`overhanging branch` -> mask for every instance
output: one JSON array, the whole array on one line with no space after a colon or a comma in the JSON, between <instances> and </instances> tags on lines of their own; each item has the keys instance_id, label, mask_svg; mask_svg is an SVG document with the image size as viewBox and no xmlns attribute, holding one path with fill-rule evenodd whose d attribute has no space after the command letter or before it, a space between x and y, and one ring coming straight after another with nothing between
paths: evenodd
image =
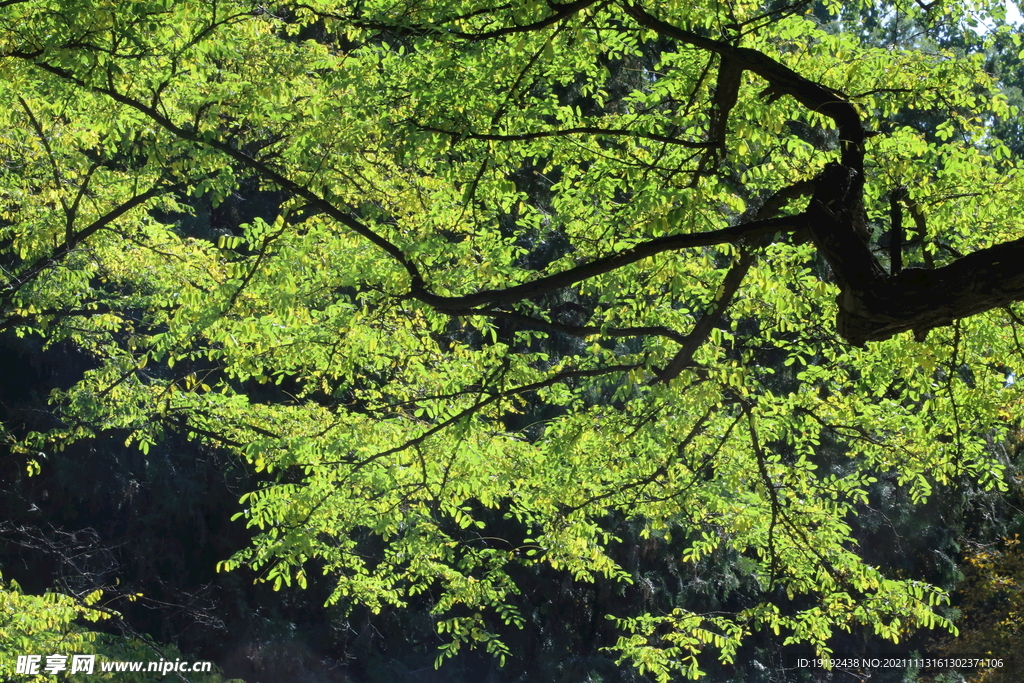
<instances>
[{"instance_id":1,"label":"overhanging branch","mask_svg":"<svg viewBox=\"0 0 1024 683\"><path fill-rule=\"evenodd\" d=\"M411 291L410 296L445 312L465 313L481 307L505 305L549 293L636 262L665 252L696 247L732 243L782 231L795 231L803 226L802 216L786 216L742 224L708 232L671 235L653 239L616 254L594 260L571 269L507 288L483 291L473 294L455 297L438 296L423 289Z\"/></svg>"},{"instance_id":2,"label":"overhanging branch","mask_svg":"<svg viewBox=\"0 0 1024 683\"><path fill-rule=\"evenodd\" d=\"M837 325L838 333L853 344L884 340L902 332L913 330L920 341L930 329L949 325L955 320L968 317L1024 299L1024 237L971 253L938 269L908 268L857 296L841 296Z\"/></svg>"},{"instance_id":3,"label":"overhanging branch","mask_svg":"<svg viewBox=\"0 0 1024 683\"><path fill-rule=\"evenodd\" d=\"M858 113L854 105L833 90L801 75L787 66L755 49L739 47L703 36L668 23L646 12L639 4L624 2L623 9L640 25L655 31L661 35L720 55L729 67L750 71L768 82L772 97L790 95L808 109L831 118L839 130L842 143L842 163L862 177L865 133Z\"/></svg>"}]
</instances>

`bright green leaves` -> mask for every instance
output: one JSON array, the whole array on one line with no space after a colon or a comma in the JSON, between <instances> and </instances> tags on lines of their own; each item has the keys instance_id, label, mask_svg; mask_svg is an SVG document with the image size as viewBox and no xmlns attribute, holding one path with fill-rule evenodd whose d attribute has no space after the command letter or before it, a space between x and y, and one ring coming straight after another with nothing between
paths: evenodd
<instances>
[{"instance_id":1,"label":"bright green leaves","mask_svg":"<svg viewBox=\"0 0 1024 683\"><path fill-rule=\"evenodd\" d=\"M787 596L734 614L614 614L622 635L615 651L661 680L701 673L697 655L707 647L727 662L755 628L827 651L830 635L862 625L891 640L916 627L950 627L935 611L942 594L866 564L853 542L849 518L878 494L903 488L918 502L967 475L996 488L1002 474L990 451L1019 415L1019 388L1004 381L1022 362L1014 312L986 313L913 343L907 335L859 350L834 334L837 287L795 219L778 236L648 253L623 265L614 255L754 220L776 192L773 217L803 212L815 174L844 149L833 121L747 70L738 75L732 102L719 53L637 28L620 5L596 4L574 11L538 1L491 10L476 3L309 3L283 19L241 4L181 1L149 4L29 1L6 6L0 20L0 130L4 324L75 343L96 361L93 369L51 398L69 425L30 441L41 447L115 428L145 451L168 430L237 453L266 483L243 497L237 518L257 530L255 540L219 568L251 567L276 590L303 586L315 561L333 581L332 601L383 609L429 593L447 656L472 645L507 658L500 632L523 625L521 577L541 568L580 582L637 580L615 559L622 519L643 539L685 539L679 563L708 562L728 552L751 585ZM868 128L865 207L877 256L895 189L906 188L907 265L932 265L1019 235L1020 175L1004 144L990 137L990 120L1014 115L976 57L929 49L877 47L804 14L765 14L759 2L661 5L662 19L769 57L851 100ZM507 288L598 263L571 283L502 298ZM484 303L460 306L442 298L483 293Z\"/></svg>"},{"instance_id":2,"label":"bright green leaves","mask_svg":"<svg viewBox=\"0 0 1024 683\"><path fill-rule=\"evenodd\" d=\"M97 593L80 602L67 595L49 593L43 596L25 595L16 583L4 582L0 587L0 641L0 652L4 653L3 672L12 676L17 654L40 651L48 647L66 649L65 640L74 647L84 648L76 652L86 652L98 634L86 632L72 623L78 618L94 622L109 615L89 607L100 598Z\"/></svg>"},{"instance_id":3,"label":"bright green leaves","mask_svg":"<svg viewBox=\"0 0 1024 683\"><path fill-rule=\"evenodd\" d=\"M121 616L108 603L104 604L102 591L97 590L78 598L66 594L49 592L41 596L27 594L14 582L0 580L0 674L9 680L21 680L30 683L40 683L53 680L53 675L44 671L47 655L65 655L66 670L61 678L76 683L91 681L127 681L131 683L148 683L159 679L160 674L103 672L101 663L112 661L155 661L154 653L169 660L180 654L173 646L155 650L152 643L92 631L83 625ZM69 674L72 655L95 655L94 668L90 673ZM18 657L34 654L41 657L38 674L32 675L16 672ZM218 674L198 674L189 678L200 683L220 683L225 680ZM128 595L127 600L134 600L137 595Z\"/></svg>"},{"instance_id":4,"label":"bright green leaves","mask_svg":"<svg viewBox=\"0 0 1024 683\"><path fill-rule=\"evenodd\" d=\"M707 648L717 650L720 661L731 663L744 637L748 632L745 628L720 617L708 617L677 609L670 614L663 616L646 615L636 618L612 618L621 629L631 635L621 637L613 650L621 655L619 662L631 661L641 675L652 675L660 683L666 683L680 674L688 679L696 680L704 674L696 656Z\"/></svg>"}]
</instances>

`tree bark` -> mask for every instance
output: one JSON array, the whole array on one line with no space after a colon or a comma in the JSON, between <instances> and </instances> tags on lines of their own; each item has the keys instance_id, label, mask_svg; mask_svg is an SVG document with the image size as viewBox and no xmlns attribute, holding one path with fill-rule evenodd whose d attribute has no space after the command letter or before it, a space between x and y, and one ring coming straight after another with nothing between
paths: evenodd
<instances>
[{"instance_id":1,"label":"tree bark","mask_svg":"<svg viewBox=\"0 0 1024 683\"><path fill-rule=\"evenodd\" d=\"M913 330L918 341L922 341L930 329L951 324L954 320L968 317L1024 299L1024 237L975 252L937 269L908 268L863 292L844 292L839 298L837 332L851 343L861 345L868 341L884 340L904 331Z\"/></svg>"},{"instance_id":2,"label":"tree bark","mask_svg":"<svg viewBox=\"0 0 1024 683\"><path fill-rule=\"evenodd\" d=\"M817 177L817 188L805 214L811 236L816 246L833 270L841 290L838 298L837 333L851 343L860 347L869 341L881 341L911 329L920 342L930 329L951 324L954 320L971 316L1024 299L1024 238L982 249L937 269L908 268L894 275L887 275L870 251L863 233L863 208L851 177L854 171L838 164L829 164Z\"/></svg>"}]
</instances>

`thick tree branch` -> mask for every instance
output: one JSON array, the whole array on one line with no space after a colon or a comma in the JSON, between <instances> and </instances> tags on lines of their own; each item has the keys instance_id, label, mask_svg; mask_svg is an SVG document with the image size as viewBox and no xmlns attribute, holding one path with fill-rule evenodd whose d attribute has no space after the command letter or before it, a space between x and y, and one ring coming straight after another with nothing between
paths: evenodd
<instances>
[{"instance_id":1,"label":"thick tree branch","mask_svg":"<svg viewBox=\"0 0 1024 683\"><path fill-rule=\"evenodd\" d=\"M971 253L943 267L934 269L909 268L855 296L841 295L837 326L839 334L854 344L883 340L912 329L921 341L930 329L948 325L958 319L968 317L1024 299L1024 238Z\"/></svg>"},{"instance_id":2,"label":"thick tree branch","mask_svg":"<svg viewBox=\"0 0 1024 683\"><path fill-rule=\"evenodd\" d=\"M862 182L865 133L857 110L851 103L829 88L806 78L774 59L754 49L734 46L724 42L705 37L665 22L650 14L637 4L624 2L623 9L642 26L651 29L664 36L713 52L730 61L732 65L756 74L768 82L773 97L790 95L807 108L832 119L839 130L842 144L842 164L858 173L858 183Z\"/></svg>"},{"instance_id":3,"label":"thick tree branch","mask_svg":"<svg viewBox=\"0 0 1024 683\"><path fill-rule=\"evenodd\" d=\"M727 55L722 55L713 100L714 108L711 114L711 122L709 127L708 142L717 152L716 156L712 161L712 167L716 167L725 156L727 149L726 139L728 128L728 118L731 111L737 102L741 83L743 70L740 64Z\"/></svg>"},{"instance_id":4,"label":"thick tree branch","mask_svg":"<svg viewBox=\"0 0 1024 683\"><path fill-rule=\"evenodd\" d=\"M87 83L64 68L38 60L39 53L10 53L59 77L102 94L141 113L179 138L209 146L315 207L379 247L406 270L410 278L409 297L451 314L490 313L492 309L548 293L668 251L755 239L770 233L808 228L817 247L833 269L842 290L836 327L840 335L855 344L884 339L906 330L914 330L920 339L929 329L1024 298L1023 241L1019 240L974 253L942 268L926 271L911 268L891 276L883 271L867 247L863 203L864 131L856 108L836 92L806 78L762 52L711 39L664 22L634 4L624 4L625 11L641 25L668 37L719 55L724 60L719 83L721 95L712 134L722 133L734 76L745 69L767 80L771 96L789 95L808 108L834 120L842 142L841 164L831 164L815 179L816 193L804 215L757 220L711 232L665 236L533 281L461 296L440 296L429 290L415 263L399 247L358 220L353 213L227 143L174 123L157 109L108 86ZM83 231L48 258L22 273L31 277L101 225L97 223ZM595 3L587 1L558 6L551 22ZM149 197L146 192L101 220L108 222ZM662 372L668 378L684 364L689 339L679 357ZM923 215L907 202L919 232L923 232ZM708 314L715 317L718 306Z\"/></svg>"},{"instance_id":5,"label":"thick tree branch","mask_svg":"<svg viewBox=\"0 0 1024 683\"><path fill-rule=\"evenodd\" d=\"M817 177L815 192L805 214L810 233L816 247L832 268L844 294L856 295L884 281L886 275L869 249L864 234L858 234L857 227L862 227L863 214L857 197L856 174L851 168L830 162Z\"/></svg>"},{"instance_id":6,"label":"thick tree branch","mask_svg":"<svg viewBox=\"0 0 1024 683\"><path fill-rule=\"evenodd\" d=\"M1024 238L971 253L939 269L907 268L894 275L886 274L855 229L857 215L852 214L847 194L852 183L852 170L830 163L817 178L818 188L806 212L806 219L815 244L834 272L841 290L838 300L837 333L854 345L883 340L912 329L921 341L930 329L948 325L960 318L968 317L1024 299ZM923 234L923 217L915 203L910 211Z\"/></svg>"},{"instance_id":7,"label":"thick tree branch","mask_svg":"<svg viewBox=\"0 0 1024 683\"><path fill-rule=\"evenodd\" d=\"M574 2L561 4L548 2L549 7L554 10L552 14L532 23L516 26L511 26L479 33L466 32L450 28L446 23L455 22L457 18L431 25L403 25L397 22L367 20L354 16L345 16L322 11L300 4L299 8L308 9L318 16L341 20L354 27L373 30L386 31L400 35L415 37L435 35L449 36L473 42L486 40L514 34L534 32L551 26L597 3L600 0L577 0ZM464 16L474 16L475 12ZM502 8L509 7L503 4Z\"/></svg>"},{"instance_id":8,"label":"thick tree branch","mask_svg":"<svg viewBox=\"0 0 1024 683\"><path fill-rule=\"evenodd\" d=\"M688 335L682 347L663 369L658 374L656 382L668 382L676 377L692 363L694 354L703 345L730 305L744 278L756 259L754 245L744 250L740 257L731 267L722 283L720 293L709 309L703 315Z\"/></svg>"},{"instance_id":9,"label":"thick tree branch","mask_svg":"<svg viewBox=\"0 0 1024 683\"><path fill-rule=\"evenodd\" d=\"M837 327L839 334L854 344L886 339L912 329L920 340L929 330L1024 298L1024 240L1013 241L971 254L945 267L933 270L907 269L892 275L886 274L868 249L863 202L863 167L865 134L858 112L850 102L831 89L807 79L781 63L760 52L707 38L660 20L636 4L627 3L622 6L639 24L660 34L715 53L767 80L771 97L789 95L809 109L831 118L839 130L842 144L840 164L829 164L816 179L816 192L804 216L816 245L835 273L841 289ZM924 220L917 206L909 206L919 232L924 233Z\"/></svg>"},{"instance_id":10,"label":"thick tree branch","mask_svg":"<svg viewBox=\"0 0 1024 683\"><path fill-rule=\"evenodd\" d=\"M712 146L708 143L685 140L670 136L626 129L612 129L588 126L584 126L553 130L514 134L488 134L459 131L455 131L413 123L418 128L425 131L441 133L456 139L467 139L501 141L526 141L550 137L559 137L572 135L585 134L604 136L629 137L642 138L693 149L705 149Z\"/></svg>"},{"instance_id":11,"label":"thick tree branch","mask_svg":"<svg viewBox=\"0 0 1024 683\"><path fill-rule=\"evenodd\" d=\"M708 232L671 235L654 239L613 255L597 259L565 271L507 288L483 291L473 294L457 297L443 297L424 291L413 291L410 296L447 312L478 312L473 310L480 307L506 305L551 292L665 252L689 248L737 242L746 238L750 239L781 231L794 231L803 226L802 216L786 216L742 224Z\"/></svg>"}]
</instances>

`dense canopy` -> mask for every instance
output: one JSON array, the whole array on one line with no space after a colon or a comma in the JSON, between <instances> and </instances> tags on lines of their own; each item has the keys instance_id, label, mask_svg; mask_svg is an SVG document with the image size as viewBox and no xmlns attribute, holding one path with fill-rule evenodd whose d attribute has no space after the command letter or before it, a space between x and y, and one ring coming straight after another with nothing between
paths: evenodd
<instances>
[{"instance_id":1,"label":"dense canopy","mask_svg":"<svg viewBox=\"0 0 1024 683\"><path fill-rule=\"evenodd\" d=\"M146 452L172 432L243 457L266 483L243 496L239 517L259 533L221 568L249 565L274 586L305 585L309 571L329 576L333 600L379 608L427 596L450 655L466 644L514 657L499 634L524 621L516 601L539 566L578 581L633 581L617 553L625 535L665 544L685 538L680 564L728 556L761 596L736 612L667 611L608 613L621 633L614 654L663 680L732 656L747 635L758 630L823 649L834 632L864 625L893 641L920 627L953 627L942 611L944 592L911 577L895 577L865 561L850 526L884 479L923 502L936 487L970 479L988 488L1005 486L994 448L1019 421L1024 285L1024 175L1011 132L1019 116L986 66L986 48L1020 40L1002 21L1002 2L858 3L578 0L570 3L427 0L253 4L229 0L4 0L0 7L0 327L83 348L93 367L50 400L61 421L53 430L8 436L34 469L61 444L115 431ZM865 13L900 18L910 30L879 37L859 24Z\"/></svg>"}]
</instances>

